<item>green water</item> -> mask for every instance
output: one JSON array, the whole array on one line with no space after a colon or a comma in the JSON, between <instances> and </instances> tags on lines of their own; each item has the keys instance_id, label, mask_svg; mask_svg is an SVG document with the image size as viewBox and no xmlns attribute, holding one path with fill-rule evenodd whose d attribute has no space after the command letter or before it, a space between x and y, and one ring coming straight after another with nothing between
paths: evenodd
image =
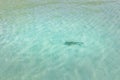
<instances>
[{"instance_id":1,"label":"green water","mask_svg":"<svg viewBox=\"0 0 120 80\"><path fill-rule=\"evenodd\" d=\"M0 80L120 80L120 35L120 16L119 1L99 1L101 0L95 1L82 1L78 0L72 1L72 0L67 2L63 0L59 1L55 0L47 0L43 1L37 0L12 0L14 1L8 0L5 2L4 0L0 0L0 58Z\"/></svg>"}]
</instances>

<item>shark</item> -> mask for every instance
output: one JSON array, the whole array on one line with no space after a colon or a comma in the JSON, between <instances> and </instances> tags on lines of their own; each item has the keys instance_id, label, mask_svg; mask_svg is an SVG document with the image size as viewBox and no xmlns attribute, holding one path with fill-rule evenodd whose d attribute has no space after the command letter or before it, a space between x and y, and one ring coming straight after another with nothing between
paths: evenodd
<instances>
[{"instance_id":1,"label":"shark","mask_svg":"<svg viewBox=\"0 0 120 80\"><path fill-rule=\"evenodd\" d=\"M77 42L71 41L68 41L64 42L64 45L71 46L76 45L81 46L85 43L81 42Z\"/></svg>"}]
</instances>

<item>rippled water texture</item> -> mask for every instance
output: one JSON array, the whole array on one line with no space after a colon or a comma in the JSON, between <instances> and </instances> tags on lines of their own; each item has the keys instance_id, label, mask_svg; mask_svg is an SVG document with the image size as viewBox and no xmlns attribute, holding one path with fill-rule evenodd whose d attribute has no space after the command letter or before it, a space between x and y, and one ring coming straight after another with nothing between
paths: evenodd
<instances>
[{"instance_id":1,"label":"rippled water texture","mask_svg":"<svg viewBox=\"0 0 120 80\"><path fill-rule=\"evenodd\" d=\"M120 1L118 0L114 1L110 0L0 0L0 80L120 80Z\"/></svg>"}]
</instances>

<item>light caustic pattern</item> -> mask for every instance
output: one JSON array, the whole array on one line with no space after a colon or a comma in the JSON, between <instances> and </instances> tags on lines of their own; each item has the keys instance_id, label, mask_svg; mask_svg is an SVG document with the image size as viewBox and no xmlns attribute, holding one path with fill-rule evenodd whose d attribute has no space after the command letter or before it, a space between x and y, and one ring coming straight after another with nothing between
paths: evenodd
<instances>
[{"instance_id":1,"label":"light caustic pattern","mask_svg":"<svg viewBox=\"0 0 120 80\"><path fill-rule=\"evenodd\" d=\"M0 80L120 80L120 35L120 5L119 1L96 0L87 0L83 1L77 0L41 0L0 0Z\"/></svg>"}]
</instances>

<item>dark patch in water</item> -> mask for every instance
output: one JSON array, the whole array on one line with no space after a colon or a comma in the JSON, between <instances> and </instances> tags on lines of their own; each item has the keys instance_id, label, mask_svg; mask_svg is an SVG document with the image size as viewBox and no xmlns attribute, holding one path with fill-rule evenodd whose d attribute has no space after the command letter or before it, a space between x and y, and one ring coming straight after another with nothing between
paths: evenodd
<instances>
[{"instance_id":1,"label":"dark patch in water","mask_svg":"<svg viewBox=\"0 0 120 80\"><path fill-rule=\"evenodd\" d=\"M64 42L64 45L70 46L75 45L82 46L83 44L83 42L77 42L71 41L68 41Z\"/></svg>"}]
</instances>

